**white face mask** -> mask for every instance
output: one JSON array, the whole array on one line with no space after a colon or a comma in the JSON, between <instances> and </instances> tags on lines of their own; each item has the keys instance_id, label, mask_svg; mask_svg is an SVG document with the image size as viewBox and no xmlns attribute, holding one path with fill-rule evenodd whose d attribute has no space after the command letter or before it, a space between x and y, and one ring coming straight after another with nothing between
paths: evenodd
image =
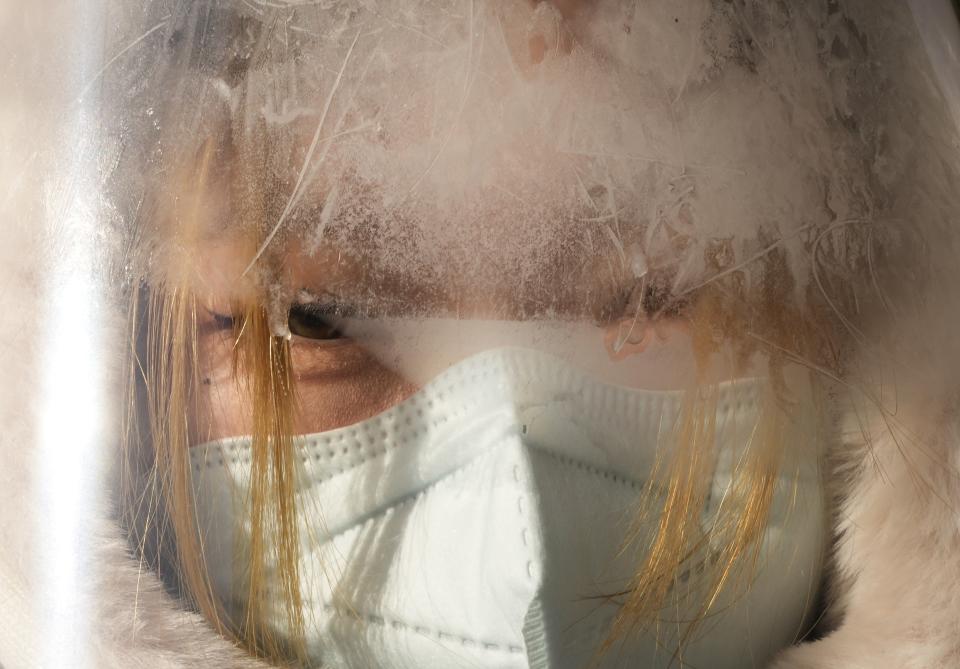
<instances>
[{"instance_id":1,"label":"white face mask","mask_svg":"<svg viewBox=\"0 0 960 669\"><path fill-rule=\"evenodd\" d=\"M528 668L587 667L604 639L617 607L599 595L623 592L638 561L637 553L619 551L658 451L669 445L682 393L634 390L595 383L549 356L516 348L483 353L457 364L400 405L360 424L303 438L300 448L301 585L310 658L323 667L443 669L466 667ZM685 663L712 668L758 666L802 632L818 586L823 529L822 504L815 451L808 443L797 447L809 456L783 469L756 579L748 592L718 603L683 653ZM201 445L192 450L198 517L215 590L233 614L243 611L249 528L243 516L249 480L249 437ZM717 452L710 507L719 505L757 421L762 380L723 383L717 405ZM651 632L612 647L600 666L658 667L670 665L682 627L667 624L660 630L662 649ZM281 601L269 596L268 614L283 635ZM279 586L269 574L268 591L279 593Z\"/></svg>"}]
</instances>

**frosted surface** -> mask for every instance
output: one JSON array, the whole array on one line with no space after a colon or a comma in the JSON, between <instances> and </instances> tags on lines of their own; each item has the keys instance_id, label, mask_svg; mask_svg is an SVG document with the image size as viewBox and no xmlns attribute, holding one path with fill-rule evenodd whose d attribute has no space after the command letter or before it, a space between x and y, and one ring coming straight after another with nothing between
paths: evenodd
<instances>
[{"instance_id":1,"label":"frosted surface","mask_svg":"<svg viewBox=\"0 0 960 669\"><path fill-rule=\"evenodd\" d=\"M957 155L924 156L957 145L956 132L933 80L915 75L927 65L908 10L893 2L615 1L585 3L405 2L254 2L194 3L185 8L147 7L148 21L128 7L118 24L139 22L147 31L123 33L118 59L107 74L106 100L119 116L110 176L118 217L144 222L143 193L161 210L184 186L181 176L211 140L214 189L203 215L202 239L243 239L234 274L283 285L270 294L288 304L302 287L372 311L450 313L461 309L499 317L597 314L643 279L653 312L693 294L706 283L720 280L731 293L751 296L774 287L777 299L803 299L812 282L813 248L838 275L866 262L866 239L896 242L909 231L888 222L905 216L934 220L957 205L947 177L956 174ZM170 230L154 220L160 259ZM291 254L305 269L290 279Z\"/></svg>"}]
</instances>

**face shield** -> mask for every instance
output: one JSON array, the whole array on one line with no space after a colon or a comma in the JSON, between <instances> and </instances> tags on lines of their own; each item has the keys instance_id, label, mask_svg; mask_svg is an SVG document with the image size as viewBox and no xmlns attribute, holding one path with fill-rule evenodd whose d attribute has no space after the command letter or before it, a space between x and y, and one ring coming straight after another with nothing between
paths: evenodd
<instances>
[{"instance_id":1,"label":"face shield","mask_svg":"<svg viewBox=\"0 0 960 669\"><path fill-rule=\"evenodd\" d=\"M53 661L81 648L81 663L98 666L104 612L137 610L141 576L149 580L148 611L193 611L196 635L230 638L255 656L342 667L668 665L742 666L743 657L768 658L812 629L826 532L820 461L830 436L830 392L859 382L859 353L911 362L947 329L927 312L950 302L960 166L953 8L888 2L435 2L390 2L279 2L105 3L85 12L1 17L8 35L37 34L42 48L11 40L31 65L11 78L20 94L7 109L4 214L16 244L9 281L35 285L39 307L8 327L12 342L29 338L37 389L9 399L39 417L24 434L36 447L5 456L27 482L18 497L32 503L17 527L36 568L13 568L27 631L0 639L0 663L37 652ZM98 562L103 532L119 537L143 574L112 585ZM166 652L163 635L138 642L143 659Z\"/></svg>"}]
</instances>

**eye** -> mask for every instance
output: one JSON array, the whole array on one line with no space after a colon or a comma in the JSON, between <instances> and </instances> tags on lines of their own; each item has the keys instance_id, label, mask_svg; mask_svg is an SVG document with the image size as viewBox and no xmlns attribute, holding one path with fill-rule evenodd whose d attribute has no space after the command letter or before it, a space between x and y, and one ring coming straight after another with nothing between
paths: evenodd
<instances>
[{"instance_id":1,"label":"eye","mask_svg":"<svg viewBox=\"0 0 960 669\"><path fill-rule=\"evenodd\" d=\"M336 305L320 303L296 304L290 309L288 324L289 329L292 334L309 339L324 341L342 339L343 335L334 324L336 318L339 314L339 310Z\"/></svg>"},{"instance_id":2,"label":"eye","mask_svg":"<svg viewBox=\"0 0 960 669\"><path fill-rule=\"evenodd\" d=\"M227 315L208 310L213 322L214 329L218 331L233 329L236 319L231 315Z\"/></svg>"}]
</instances>

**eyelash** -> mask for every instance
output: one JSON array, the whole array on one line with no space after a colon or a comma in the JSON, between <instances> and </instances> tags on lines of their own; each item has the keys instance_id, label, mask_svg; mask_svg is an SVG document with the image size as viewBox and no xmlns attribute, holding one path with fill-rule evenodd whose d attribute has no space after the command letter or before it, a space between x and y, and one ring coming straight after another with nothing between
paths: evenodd
<instances>
[{"instance_id":1,"label":"eyelash","mask_svg":"<svg viewBox=\"0 0 960 669\"><path fill-rule=\"evenodd\" d=\"M342 315L339 306L335 304L313 302L315 303L296 304L291 307L288 319L288 326L292 334L317 341L329 341L342 339L343 335L333 323L336 317Z\"/></svg>"},{"instance_id":2,"label":"eyelash","mask_svg":"<svg viewBox=\"0 0 960 669\"><path fill-rule=\"evenodd\" d=\"M288 317L288 326L292 334L303 338L318 341L332 341L345 338L333 323L336 318L343 315L343 309L337 304L316 302L303 304L294 304L290 309ZM210 312L218 329L225 330L234 328L237 321L236 316Z\"/></svg>"}]
</instances>

